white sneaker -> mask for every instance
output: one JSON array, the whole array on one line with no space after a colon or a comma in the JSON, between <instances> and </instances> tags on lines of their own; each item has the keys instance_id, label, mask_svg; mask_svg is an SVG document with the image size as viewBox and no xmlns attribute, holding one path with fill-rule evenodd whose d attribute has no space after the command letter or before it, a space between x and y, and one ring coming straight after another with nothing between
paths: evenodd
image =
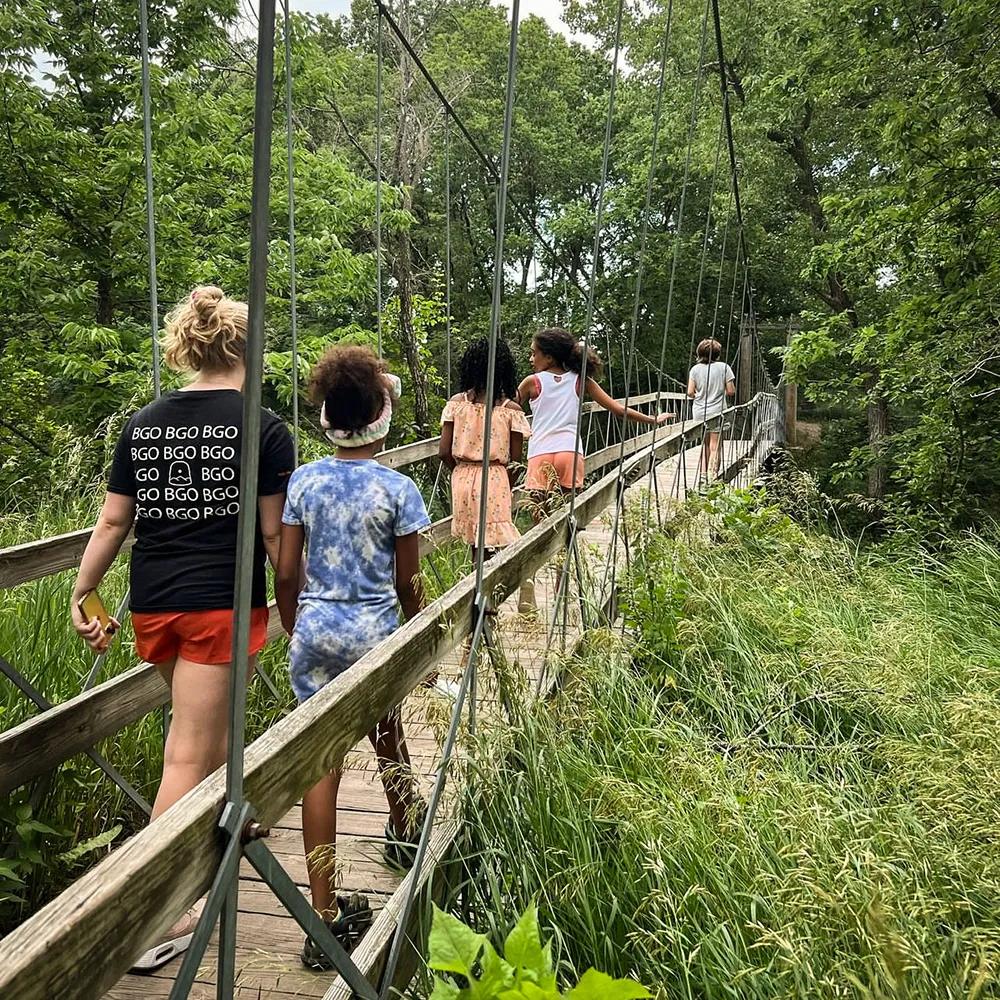
<instances>
[{"instance_id":1,"label":"white sneaker","mask_svg":"<svg viewBox=\"0 0 1000 1000\"><path fill-rule=\"evenodd\" d=\"M460 689L460 682L449 679L443 676L439 676L433 686L433 690L440 695L451 700L456 700Z\"/></svg>"},{"instance_id":2,"label":"white sneaker","mask_svg":"<svg viewBox=\"0 0 1000 1000\"><path fill-rule=\"evenodd\" d=\"M134 971L147 972L153 971L186 951L190 945L204 906L205 900L199 900L166 933L162 941L145 951L131 967Z\"/></svg>"}]
</instances>

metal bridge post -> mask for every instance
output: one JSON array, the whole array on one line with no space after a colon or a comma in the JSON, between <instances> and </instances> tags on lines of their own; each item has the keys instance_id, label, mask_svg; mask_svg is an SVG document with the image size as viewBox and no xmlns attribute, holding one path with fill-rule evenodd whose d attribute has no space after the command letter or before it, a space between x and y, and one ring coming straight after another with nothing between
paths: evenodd
<instances>
[{"instance_id":1,"label":"metal bridge post","mask_svg":"<svg viewBox=\"0 0 1000 1000\"><path fill-rule=\"evenodd\" d=\"M749 316L745 316L741 319L737 379L737 404L744 404L750 401L752 393L753 331Z\"/></svg>"}]
</instances>

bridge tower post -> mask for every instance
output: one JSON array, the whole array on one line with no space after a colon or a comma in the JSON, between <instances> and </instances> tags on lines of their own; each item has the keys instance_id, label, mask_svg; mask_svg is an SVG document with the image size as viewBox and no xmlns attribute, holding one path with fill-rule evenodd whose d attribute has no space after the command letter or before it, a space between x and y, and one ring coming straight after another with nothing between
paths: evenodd
<instances>
[{"instance_id":1,"label":"bridge tower post","mask_svg":"<svg viewBox=\"0 0 1000 1000\"><path fill-rule=\"evenodd\" d=\"M737 405L750 401L752 393L753 335L753 327L749 316L745 316L741 319L737 379Z\"/></svg>"}]
</instances>

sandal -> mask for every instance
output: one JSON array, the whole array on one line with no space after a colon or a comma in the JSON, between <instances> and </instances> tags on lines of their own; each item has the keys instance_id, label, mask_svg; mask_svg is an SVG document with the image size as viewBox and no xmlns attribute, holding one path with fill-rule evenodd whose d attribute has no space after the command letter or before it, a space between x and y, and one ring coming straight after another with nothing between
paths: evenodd
<instances>
[{"instance_id":1,"label":"sandal","mask_svg":"<svg viewBox=\"0 0 1000 1000\"><path fill-rule=\"evenodd\" d=\"M194 931L200 918L203 901L201 901L187 911L184 917L168 931L168 937L163 941L146 950L131 967L132 972L146 973L154 971L186 951L190 945L194 935Z\"/></svg>"},{"instance_id":2,"label":"sandal","mask_svg":"<svg viewBox=\"0 0 1000 1000\"><path fill-rule=\"evenodd\" d=\"M385 845L383 851L384 860L389 867L402 871L409 871L415 863L417 851L426 815L426 805L422 803L408 834L404 836L397 834L393 826L391 818L387 820L385 831Z\"/></svg>"},{"instance_id":3,"label":"sandal","mask_svg":"<svg viewBox=\"0 0 1000 1000\"><path fill-rule=\"evenodd\" d=\"M355 892L350 897L336 896L339 917L324 922L333 935L348 953L352 951L372 923L373 916L367 896ZM307 936L300 956L303 966L318 971L335 971L335 966L321 948L311 937Z\"/></svg>"}]
</instances>

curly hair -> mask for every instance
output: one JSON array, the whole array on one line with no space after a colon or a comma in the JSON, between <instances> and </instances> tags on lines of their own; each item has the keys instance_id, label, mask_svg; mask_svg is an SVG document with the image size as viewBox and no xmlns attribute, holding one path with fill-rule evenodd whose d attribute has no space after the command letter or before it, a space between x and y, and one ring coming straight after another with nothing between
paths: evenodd
<instances>
[{"instance_id":1,"label":"curly hair","mask_svg":"<svg viewBox=\"0 0 1000 1000\"><path fill-rule=\"evenodd\" d=\"M534 334L533 341L538 350L552 358L562 367L579 374L583 372L584 362L583 343L577 341L569 331L563 328L553 327L540 330ZM603 362L593 347L588 349L586 364L587 377L599 380L603 372Z\"/></svg>"},{"instance_id":2,"label":"curly hair","mask_svg":"<svg viewBox=\"0 0 1000 1000\"><path fill-rule=\"evenodd\" d=\"M187 298L174 307L165 317L165 335L162 341L165 364L176 372L199 372L205 370L229 370L244 361L248 322L248 308L245 303L230 298L217 286L197 286Z\"/></svg>"},{"instance_id":3,"label":"curly hair","mask_svg":"<svg viewBox=\"0 0 1000 1000\"><path fill-rule=\"evenodd\" d=\"M382 376L388 369L369 347L352 345L339 345L330 348L323 354L312 369L309 386L310 399L319 407L325 406L326 417L332 429L353 432L366 426L377 417L384 404L385 384Z\"/></svg>"},{"instance_id":4,"label":"curly hair","mask_svg":"<svg viewBox=\"0 0 1000 1000\"><path fill-rule=\"evenodd\" d=\"M464 392L472 391L478 396L485 397L488 368L489 346L489 338L482 337L470 342L461 358L459 370L459 389ZM511 349L503 338L497 338L493 390L493 402L498 403L505 399L512 400L516 397L518 380L516 364Z\"/></svg>"}]
</instances>

